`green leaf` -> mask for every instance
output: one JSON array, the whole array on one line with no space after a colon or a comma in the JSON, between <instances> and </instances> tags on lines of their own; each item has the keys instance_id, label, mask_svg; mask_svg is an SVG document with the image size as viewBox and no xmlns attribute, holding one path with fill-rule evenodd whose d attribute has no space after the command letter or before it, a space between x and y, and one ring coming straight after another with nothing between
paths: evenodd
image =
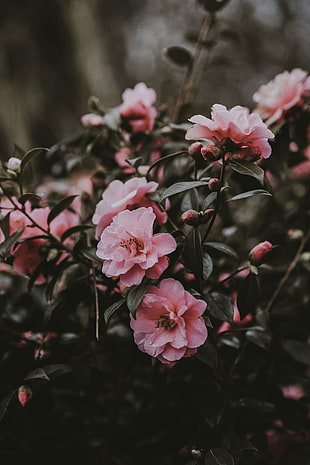
<instances>
[{"instance_id":1,"label":"green leaf","mask_svg":"<svg viewBox=\"0 0 310 465\"><path fill-rule=\"evenodd\" d=\"M94 226L90 224L86 224L84 225L80 225L74 226L65 231L61 237L61 241L63 241L67 238L73 234L84 231L90 229L94 228Z\"/></svg>"},{"instance_id":2,"label":"green leaf","mask_svg":"<svg viewBox=\"0 0 310 465\"><path fill-rule=\"evenodd\" d=\"M211 343L211 342L208 338L205 343L201 346L199 347L197 352L195 355L196 358L212 368L212 369L216 369L218 361L217 352L215 345Z\"/></svg>"},{"instance_id":3,"label":"green leaf","mask_svg":"<svg viewBox=\"0 0 310 465\"><path fill-rule=\"evenodd\" d=\"M219 425L225 410L225 402L226 404L225 394L221 386L210 377L209 381L207 386L205 386L203 398L200 398L199 407L205 418L208 424L212 429Z\"/></svg>"},{"instance_id":4,"label":"green leaf","mask_svg":"<svg viewBox=\"0 0 310 465\"><path fill-rule=\"evenodd\" d=\"M202 205L202 210L204 210L210 207L216 199L218 194L216 193L218 192L212 192L203 200Z\"/></svg>"},{"instance_id":5,"label":"green leaf","mask_svg":"<svg viewBox=\"0 0 310 465\"><path fill-rule=\"evenodd\" d=\"M184 242L184 249L182 255L185 265L189 270L193 272L198 279L203 279L203 254L201 242L201 237L199 229L195 226ZM206 262L206 266L208 265Z\"/></svg>"},{"instance_id":6,"label":"green leaf","mask_svg":"<svg viewBox=\"0 0 310 465\"><path fill-rule=\"evenodd\" d=\"M0 422L5 415L8 409L10 403L12 399L16 394L17 393L17 389L15 389L12 391L7 395L1 399L0 404Z\"/></svg>"},{"instance_id":7,"label":"green leaf","mask_svg":"<svg viewBox=\"0 0 310 465\"><path fill-rule=\"evenodd\" d=\"M41 197L39 195L32 193L26 193L19 197L18 200L19 202L24 205L27 201L41 201Z\"/></svg>"},{"instance_id":8,"label":"green leaf","mask_svg":"<svg viewBox=\"0 0 310 465\"><path fill-rule=\"evenodd\" d=\"M219 338L218 341L219 343L235 349L239 349L240 347L240 342L239 338L232 334L231 334L225 333L227 334L219 334Z\"/></svg>"},{"instance_id":9,"label":"green leaf","mask_svg":"<svg viewBox=\"0 0 310 465\"><path fill-rule=\"evenodd\" d=\"M248 313L254 314L255 311L258 304L259 298L259 288L257 276L250 272L249 274L242 283L238 293L237 300L237 304L240 314L240 318L243 319Z\"/></svg>"},{"instance_id":10,"label":"green leaf","mask_svg":"<svg viewBox=\"0 0 310 465\"><path fill-rule=\"evenodd\" d=\"M48 151L48 149L43 147L38 147L40 148L34 148L25 153L21 160L21 166L20 164L21 169L21 173L22 172L27 164L35 157L45 151Z\"/></svg>"},{"instance_id":11,"label":"green leaf","mask_svg":"<svg viewBox=\"0 0 310 465\"><path fill-rule=\"evenodd\" d=\"M12 178L6 177L0 177L0 182L12 181L16 181Z\"/></svg>"},{"instance_id":12,"label":"green leaf","mask_svg":"<svg viewBox=\"0 0 310 465\"><path fill-rule=\"evenodd\" d=\"M10 215L8 214L6 214L0 221L0 227L6 239L8 238L10 234L10 230L9 219Z\"/></svg>"},{"instance_id":13,"label":"green leaf","mask_svg":"<svg viewBox=\"0 0 310 465\"><path fill-rule=\"evenodd\" d=\"M262 186L264 183L264 170L254 163L250 161L234 159L229 159L229 163L232 169L240 174L250 176L256 179Z\"/></svg>"},{"instance_id":14,"label":"green leaf","mask_svg":"<svg viewBox=\"0 0 310 465\"><path fill-rule=\"evenodd\" d=\"M223 449L213 448L215 449L211 449L206 453L205 458L205 465L234 465L234 460L232 456L226 451Z\"/></svg>"},{"instance_id":15,"label":"green leaf","mask_svg":"<svg viewBox=\"0 0 310 465\"><path fill-rule=\"evenodd\" d=\"M192 54L186 49L182 47L178 46L172 46L163 50L164 55L171 61L175 64L179 65L180 66L188 66L192 61Z\"/></svg>"},{"instance_id":16,"label":"green leaf","mask_svg":"<svg viewBox=\"0 0 310 465\"><path fill-rule=\"evenodd\" d=\"M42 380L50 381L50 379L46 372L41 368L37 368L29 373L29 374L22 380L44 379Z\"/></svg>"},{"instance_id":17,"label":"green leaf","mask_svg":"<svg viewBox=\"0 0 310 465\"><path fill-rule=\"evenodd\" d=\"M0 245L0 254L2 259L8 254L10 250L19 239L23 233L25 228L22 228L20 229L10 236L3 242Z\"/></svg>"},{"instance_id":18,"label":"green leaf","mask_svg":"<svg viewBox=\"0 0 310 465\"><path fill-rule=\"evenodd\" d=\"M295 360L306 365L310 366L310 344L298 341L292 340L287 340L283 342L283 346L286 352Z\"/></svg>"},{"instance_id":19,"label":"green leaf","mask_svg":"<svg viewBox=\"0 0 310 465\"><path fill-rule=\"evenodd\" d=\"M203 256L202 260L203 264L203 278L206 282L212 273L213 269L213 263L212 259L208 253L204 251L203 252Z\"/></svg>"},{"instance_id":20,"label":"green leaf","mask_svg":"<svg viewBox=\"0 0 310 465\"><path fill-rule=\"evenodd\" d=\"M160 158L151 164L147 172L147 176L151 170L156 166L178 156L183 154L188 153L184 151L180 151L178 152L172 153Z\"/></svg>"},{"instance_id":21,"label":"green leaf","mask_svg":"<svg viewBox=\"0 0 310 465\"><path fill-rule=\"evenodd\" d=\"M73 201L77 196L78 195L71 195L66 197L65 197L58 202L51 210L49 214L47 219L47 223L50 224L59 214L70 206Z\"/></svg>"},{"instance_id":22,"label":"green leaf","mask_svg":"<svg viewBox=\"0 0 310 465\"><path fill-rule=\"evenodd\" d=\"M165 190L163 194L161 195L160 202L161 202L168 197L177 194L194 188L203 186L207 186L209 184L205 181L189 181L187 182L179 182L174 184Z\"/></svg>"},{"instance_id":23,"label":"green leaf","mask_svg":"<svg viewBox=\"0 0 310 465\"><path fill-rule=\"evenodd\" d=\"M215 242L207 242L203 244L205 247L209 247L215 249L228 255L238 260L239 258L237 254L234 249L233 249L229 246L223 243Z\"/></svg>"},{"instance_id":24,"label":"green leaf","mask_svg":"<svg viewBox=\"0 0 310 465\"><path fill-rule=\"evenodd\" d=\"M123 306L123 305L126 301L126 299L122 299L115 302L106 309L104 313L104 320L106 325L107 325L109 320L112 316L119 308Z\"/></svg>"},{"instance_id":25,"label":"green leaf","mask_svg":"<svg viewBox=\"0 0 310 465\"><path fill-rule=\"evenodd\" d=\"M253 190L242 193L232 197L226 201L231 201L243 199L250 197L261 195L267 196L271 196L273 195L269 192L263 189L255 189L257 190Z\"/></svg>"},{"instance_id":26,"label":"green leaf","mask_svg":"<svg viewBox=\"0 0 310 465\"><path fill-rule=\"evenodd\" d=\"M265 350L268 350L270 345L271 339L271 335L265 331L261 330L253 330L249 329L251 330L246 331L245 335L247 340L252 343Z\"/></svg>"},{"instance_id":27,"label":"green leaf","mask_svg":"<svg viewBox=\"0 0 310 465\"><path fill-rule=\"evenodd\" d=\"M221 321L226 321L233 324L233 318L234 310L231 298L225 294L215 291L210 293L202 295L204 299L207 303L207 307L206 311L214 317Z\"/></svg>"},{"instance_id":28,"label":"green leaf","mask_svg":"<svg viewBox=\"0 0 310 465\"><path fill-rule=\"evenodd\" d=\"M68 365L62 364L52 364L43 367L43 370L50 379L53 379L59 376L72 372L72 370Z\"/></svg>"},{"instance_id":29,"label":"green leaf","mask_svg":"<svg viewBox=\"0 0 310 465\"><path fill-rule=\"evenodd\" d=\"M139 285L131 287L127 295L127 305L129 310L131 314L135 317L136 311L143 299L150 285L149 283L144 283Z\"/></svg>"}]
</instances>

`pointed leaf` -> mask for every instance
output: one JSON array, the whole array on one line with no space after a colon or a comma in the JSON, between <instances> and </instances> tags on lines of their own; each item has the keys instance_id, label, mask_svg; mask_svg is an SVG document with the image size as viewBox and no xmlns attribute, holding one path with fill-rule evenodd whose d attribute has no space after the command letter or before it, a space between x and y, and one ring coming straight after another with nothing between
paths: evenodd
<instances>
[{"instance_id":1,"label":"pointed leaf","mask_svg":"<svg viewBox=\"0 0 310 465\"><path fill-rule=\"evenodd\" d=\"M196 358L212 368L212 369L216 369L218 361L217 351L215 345L210 342L209 337L204 344L198 348L198 350L196 354L195 355Z\"/></svg>"},{"instance_id":2,"label":"pointed leaf","mask_svg":"<svg viewBox=\"0 0 310 465\"><path fill-rule=\"evenodd\" d=\"M206 282L208 279L213 271L213 263L212 259L208 253L204 251L203 254L203 260L202 258L203 264L203 278Z\"/></svg>"},{"instance_id":3,"label":"pointed leaf","mask_svg":"<svg viewBox=\"0 0 310 465\"><path fill-rule=\"evenodd\" d=\"M3 258L8 254L10 250L19 239L23 233L25 228L22 228L20 229L10 236L3 242L0 245L0 252L1 258Z\"/></svg>"},{"instance_id":4,"label":"pointed leaf","mask_svg":"<svg viewBox=\"0 0 310 465\"><path fill-rule=\"evenodd\" d=\"M221 321L226 321L232 324L233 320L234 309L231 298L225 294L218 292L214 292L209 293L203 295L203 299L207 302L207 313Z\"/></svg>"},{"instance_id":5,"label":"pointed leaf","mask_svg":"<svg viewBox=\"0 0 310 465\"><path fill-rule=\"evenodd\" d=\"M24 194L18 198L18 200L21 204L25 204L28 201L36 201L38 202L42 200L40 196L36 194L32 193L26 193Z\"/></svg>"},{"instance_id":6,"label":"pointed leaf","mask_svg":"<svg viewBox=\"0 0 310 465\"><path fill-rule=\"evenodd\" d=\"M151 164L147 172L147 176L151 170L156 166L162 163L164 163L169 160L185 153L188 153L184 151L179 151L165 156L160 158Z\"/></svg>"},{"instance_id":7,"label":"pointed leaf","mask_svg":"<svg viewBox=\"0 0 310 465\"><path fill-rule=\"evenodd\" d=\"M205 465L234 465L234 460L232 456L226 451L222 449L218 449L214 448L215 449L210 449L205 456Z\"/></svg>"},{"instance_id":8,"label":"pointed leaf","mask_svg":"<svg viewBox=\"0 0 310 465\"><path fill-rule=\"evenodd\" d=\"M192 54L186 49L182 47L178 46L172 46L163 50L164 55L174 63L180 66L188 66L192 61Z\"/></svg>"},{"instance_id":9,"label":"pointed leaf","mask_svg":"<svg viewBox=\"0 0 310 465\"><path fill-rule=\"evenodd\" d=\"M202 210L204 210L210 207L216 199L218 194L216 193L218 192L212 192L203 200L202 205Z\"/></svg>"},{"instance_id":10,"label":"pointed leaf","mask_svg":"<svg viewBox=\"0 0 310 465\"><path fill-rule=\"evenodd\" d=\"M80 225L74 226L70 228L64 232L61 238L61 241L63 241L67 238L73 234L84 231L94 228L94 225L88 224L84 224L86 225Z\"/></svg>"},{"instance_id":11,"label":"pointed leaf","mask_svg":"<svg viewBox=\"0 0 310 465\"><path fill-rule=\"evenodd\" d=\"M179 182L174 184L165 190L163 194L161 195L160 202L161 202L168 197L194 188L203 186L207 186L209 184L205 181L190 181L186 182Z\"/></svg>"},{"instance_id":12,"label":"pointed leaf","mask_svg":"<svg viewBox=\"0 0 310 465\"><path fill-rule=\"evenodd\" d=\"M66 197L65 197L58 202L51 210L49 214L47 219L47 223L50 224L59 214L70 206L73 201L77 196L78 195L71 195Z\"/></svg>"},{"instance_id":13,"label":"pointed leaf","mask_svg":"<svg viewBox=\"0 0 310 465\"><path fill-rule=\"evenodd\" d=\"M50 379L46 372L41 368L37 368L29 373L24 379L25 380L42 379L48 381L50 381Z\"/></svg>"},{"instance_id":14,"label":"pointed leaf","mask_svg":"<svg viewBox=\"0 0 310 465\"><path fill-rule=\"evenodd\" d=\"M203 279L203 254L201 242L201 237L199 229L197 227L193 227L191 232L186 239L184 243L184 249L182 255L185 265L189 270L193 272L198 279Z\"/></svg>"},{"instance_id":15,"label":"pointed leaf","mask_svg":"<svg viewBox=\"0 0 310 465\"><path fill-rule=\"evenodd\" d=\"M259 288L257 276L253 273L249 273L242 283L238 293L237 300L237 304L240 314L240 318L243 319L248 313L254 314L255 311L258 304L259 298Z\"/></svg>"},{"instance_id":16,"label":"pointed leaf","mask_svg":"<svg viewBox=\"0 0 310 465\"><path fill-rule=\"evenodd\" d=\"M287 340L283 342L283 346L286 352L295 360L306 365L310 366L310 344L298 341L292 340Z\"/></svg>"},{"instance_id":17,"label":"pointed leaf","mask_svg":"<svg viewBox=\"0 0 310 465\"><path fill-rule=\"evenodd\" d=\"M251 329L247 331L245 335L247 340L252 343L263 349L268 350L270 345L271 339L271 335L265 331L261 330L253 330Z\"/></svg>"},{"instance_id":18,"label":"pointed leaf","mask_svg":"<svg viewBox=\"0 0 310 465\"><path fill-rule=\"evenodd\" d=\"M273 195L269 192L263 189L255 189L257 190L253 190L249 191L236 195L226 201L231 201L243 199L250 197L261 195L267 196L271 196Z\"/></svg>"},{"instance_id":19,"label":"pointed leaf","mask_svg":"<svg viewBox=\"0 0 310 465\"><path fill-rule=\"evenodd\" d=\"M68 365L62 364L52 364L43 367L44 372L47 374L50 379L53 379L59 376L72 372L72 370Z\"/></svg>"},{"instance_id":20,"label":"pointed leaf","mask_svg":"<svg viewBox=\"0 0 310 465\"><path fill-rule=\"evenodd\" d=\"M207 242L203 244L204 246L212 248L224 253L238 260L239 258L237 254L234 249L233 249L229 246L223 243L215 242Z\"/></svg>"},{"instance_id":21,"label":"pointed leaf","mask_svg":"<svg viewBox=\"0 0 310 465\"><path fill-rule=\"evenodd\" d=\"M34 148L25 153L21 161L21 166L20 164L21 169L21 173L22 172L27 164L35 157L45 151L48 151L48 149L43 147L38 147L40 148Z\"/></svg>"},{"instance_id":22,"label":"pointed leaf","mask_svg":"<svg viewBox=\"0 0 310 465\"><path fill-rule=\"evenodd\" d=\"M149 283L144 283L139 285L131 287L127 295L127 305L129 310L131 314L135 317L136 311L143 299L150 285Z\"/></svg>"},{"instance_id":23,"label":"pointed leaf","mask_svg":"<svg viewBox=\"0 0 310 465\"><path fill-rule=\"evenodd\" d=\"M12 391L7 395L1 399L0 404L0 422L5 415L8 409L10 403L12 399L15 395L17 393L17 389L15 389Z\"/></svg>"},{"instance_id":24,"label":"pointed leaf","mask_svg":"<svg viewBox=\"0 0 310 465\"><path fill-rule=\"evenodd\" d=\"M104 313L104 320L106 325L107 325L109 320L116 311L123 306L123 305L126 301L126 299L122 299L115 302L106 309Z\"/></svg>"},{"instance_id":25,"label":"pointed leaf","mask_svg":"<svg viewBox=\"0 0 310 465\"><path fill-rule=\"evenodd\" d=\"M254 163L250 161L233 159L229 159L229 163L232 169L240 174L250 176L258 180L258 181L262 186L264 182L264 170Z\"/></svg>"}]
</instances>

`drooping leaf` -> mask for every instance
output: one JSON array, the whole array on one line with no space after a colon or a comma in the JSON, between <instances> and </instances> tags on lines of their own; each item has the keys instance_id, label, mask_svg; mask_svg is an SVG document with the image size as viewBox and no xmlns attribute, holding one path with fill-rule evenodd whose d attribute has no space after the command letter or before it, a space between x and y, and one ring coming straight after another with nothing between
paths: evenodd
<instances>
[{"instance_id":1,"label":"drooping leaf","mask_svg":"<svg viewBox=\"0 0 310 465\"><path fill-rule=\"evenodd\" d=\"M151 170L156 166L160 164L164 163L174 158L188 152L183 151L179 151L179 152L172 153L160 158L152 163L149 168L147 172L147 176Z\"/></svg>"},{"instance_id":2,"label":"drooping leaf","mask_svg":"<svg viewBox=\"0 0 310 465\"><path fill-rule=\"evenodd\" d=\"M206 282L208 279L213 271L213 262L211 256L205 251L203 251L203 255L202 259L203 265L203 278Z\"/></svg>"},{"instance_id":3,"label":"drooping leaf","mask_svg":"<svg viewBox=\"0 0 310 465\"><path fill-rule=\"evenodd\" d=\"M164 55L171 61L175 64L179 65L180 66L187 66L191 63L192 59L192 55L188 50L183 47L177 46L172 46L163 50Z\"/></svg>"},{"instance_id":4,"label":"drooping leaf","mask_svg":"<svg viewBox=\"0 0 310 465\"><path fill-rule=\"evenodd\" d=\"M283 342L283 346L286 352L295 360L306 365L310 366L310 344L307 343L294 340L287 340Z\"/></svg>"},{"instance_id":5,"label":"drooping leaf","mask_svg":"<svg viewBox=\"0 0 310 465\"><path fill-rule=\"evenodd\" d=\"M270 345L271 339L271 335L265 331L261 330L255 330L249 329L246 333L245 335L247 340L252 343L263 349L268 350Z\"/></svg>"},{"instance_id":6,"label":"drooping leaf","mask_svg":"<svg viewBox=\"0 0 310 465\"><path fill-rule=\"evenodd\" d=\"M45 151L46 151L47 153L48 149L43 147L38 147L40 148L34 148L25 153L21 160L21 166L20 164L21 172L22 172L27 164L35 157Z\"/></svg>"},{"instance_id":7,"label":"drooping leaf","mask_svg":"<svg viewBox=\"0 0 310 465\"><path fill-rule=\"evenodd\" d=\"M37 368L29 373L24 379L25 380L41 379L43 380L50 381L50 378L44 370L43 368Z\"/></svg>"},{"instance_id":8,"label":"drooping leaf","mask_svg":"<svg viewBox=\"0 0 310 465\"><path fill-rule=\"evenodd\" d=\"M254 314L255 311L258 304L259 298L259 290L258 279L256 275L252 273L249 273L242 283L238 293L237 299L237 303L238 309L240 313L240 318L243 319L248 313Z\"/></svg>"},{"instance_id":9,"label":"drooping leaf","mask_svg":"<svg viewBox=\"0 0 310 465\"><path fill-rule=\"evenodd\" d=\"M209 184L205 181L189 181L185 182L179 182L172 185L164 191L165 192L161 195L160 202L161 202L168 197L194 188L203 186L207 186Z\"/></svg>"},{"instance_id":10,"label":"drooping leaf","mask_svg":"<svg viewBox=\"0 0 310 465\"><path fill-rule=\"evenodd\" d=\"M68 365L64 364L50 364L52 365L47 365L43 367L44 372L47 374L50 379L53 379L59 376L72 372L72 370Z\"/></svg>"},{"instance_id":11,"label":"drooping leaf","mask_svg":"<svg viewBox=\"0 0 310 465\"><path fill-rule=\"evenodd\" d=\"M212 248L224 253L238 260L239 258L237 254L234 249L233 249L229 246L223 243L215 242L207 242L203 244L204 246Z\"/></svg>"},{"instance_id":12,"label":"drooping leaf","mask_svg":"<svg viewBox=\"0 0 310 465\"><path fill-rule=\"evenodd\" d=\"M202 210L204 210L210 207L216 199L218 194L216 193L218 192L212 192L206 197L205 198L202 203Z\"/></svg>"},{"instance_id":13,"label":"drooping leaf","mask_svg":"<svg viewBox=\"0 0 310 465\"><path fill-rule=\"evenodd\" d=\"M264 170L261 168L256 164L250 161L244 160L231 159L230 158L229 163L232 169L240 174L250 176L258 180L258 181L262 186L264 182Z\"/></svg>"},{"instance_id":14,"label":"drooping leaf","mask_svg":"<svg viewBox=\"0 0 310 465\"><path fill-rule=\"evenodd\" d=\"M143 299L150 285L149 283L143 283L141 284L136 286L132 286L129 291L127 295L127 305L129 310L131 314L135 317L136 311Z\"/></svg>"},{"instance_id":15,"label":"drooping leaf","mask_svg":"<svg viewBox=\"0 0 310 465\"><path fill-rule=\"evenodd\" d=\"M10 250L19 239L23 233L25 228L21 228L10 236L3 242L0 245L0 252L1 258L3 258L8 254Z\"/></svg>"},{"instance_id":16,"label":"drooping leaf","mask_svg":"<svg viewBox=\"0 0 310 465\"><path fill-rule=\"evenodd\" d=\"M88 224L83 224L85 225L80 225L74 226L70 228L64 232L61 238L61 241L63 241L67 238L73 234L84 231L94 228L94 225Z\"/></svg>"},{"instance_id":17,"label":"drooping leaf","mask_svg":"<svg viewBox=\"0 0 310 465\"><path fill-rule=\"evenodd\" d=\"M10 227L9 220L10 214L6 214L0 221L0 227L6 239L9 237L10 233Z\"/></svg>"},{"instance_id":18,"label":"drooping leaf","mask_svg":"<svg viewBox=\"0 0 310 465\"><path fill-rule=\"evenodd\" d=\"M12 391L7 395L1 399L0 404L0 422L5 415L8 409L10 403L12 399L16 394L17 393L17 389L15 389Z\"/></svg>"},{"instance_id":19,"label":"drooping leaf","mask_svg":"<svg viewBox=\"0 0 310 465\"><path fill-rule=\"evenodd\" d=\"M196 358L212 368L212 369L216 369L218 361L217 351L216 348L212 342L208 339L207 339L205 343L201 346L199 347L197 352L195 355Z\"/></svg>"},{"instance_id":20,"label":"drooping leaf","mask_svg":"<svg viewBox=\"0 0 310 465\"><path fill-rule=\"evenodd\" d=\"M205 465L234 465L234 460L232 456L226 451L223 449L213 448L215 449L211 449L206 453L205 458Z\"/></svg>"},{"instance_id":21,"label":"drooping leaf","mask_svg":"<svg viewBox=\"0 0 310 465\"><path fill-rule=\"evenodd\" d=\"M32 193L26 193L24 194L18 198L18 200L21 204L25 204L28 201L34 201L38 202L42 199L41 198L39 195Z\"/></svg>"},{"instance_id":22,"label":"drooping leaf","mask_svg":"<svg viewBox=\"0 0 310 465\"><path fill-rule=\"evenodd\" d=\"M207 303L207 312L212 316L216 318L221 321L226 321L232 324L233 320L234 309L231 298L225 294L215 291L210 293L202 295L204 299Z\"/></svg>"},{"instance_id":23,"label":"drooping leaf","mask_svg":"<svg viewBox=\"0 0 310 465\"><path fill-rule=\"evenodd\" d=\"M109 319L110 319L115 312L121 307L123 306L126 301L126 299L122 299L115 302L106 309L104 313L104 318L105 324L108 324Z\"/></svg>"},{"instance_id":24,"label":"drooping leaf","mask_svg":"<svg viewBox=\"0 0 310 465\"><path fill-rule=\"evenodd\" d=\"M49 214L47 219L47 223L50 224L59 214L70 206L73 201L77 196L78 195L71 195L66 197L65 197L58 202L51 210Z\"/></svg>"},{"instance_id":25,"label":"drooping leaf","mask_svg":"<svg viewBox=\"0 0 310 465\"><path fill-rule=\"evenodd\" d=\"M256 196L271 196L273 195L269 192L263 189L255 189L257 190L253 190L249 191L236 195L226 201L231 201L243 199Z\"/></svg>"},{"instance_id":26,"label":"drooping leaf","mask_svg":"<svg viewBox=\"0 0 310 465\"><path fill-rule=\"evenodd\" d=\"M189 270L193 272L198 279L203 279L203 254L201 242L201 237L199 229L197 227L193 227L191 233L187 237L184 243L184 249L182 255L185 265Z\"/></svg>"}]
</instances>

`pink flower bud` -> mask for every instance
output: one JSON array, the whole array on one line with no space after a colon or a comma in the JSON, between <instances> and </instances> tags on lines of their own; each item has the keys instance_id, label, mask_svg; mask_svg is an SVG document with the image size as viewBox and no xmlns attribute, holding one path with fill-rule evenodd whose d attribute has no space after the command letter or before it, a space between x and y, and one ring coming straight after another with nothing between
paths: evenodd
<instances>
[{"instance_id":1,"label":"pink flower bud","mask_svg":"<svg viewBox=\"0 0 310 465\"><path fill-rule=\"evenodd\" d=\"M193 226L197 226L200 222L199 213L195 210L187 210L189 211L185 211L182 215L181 218L184 223Z\"/></svg>"},{"instance_id":2,"label":"pink flower bud","mask_svg":"<svg viewBox=\"0 0 310 465\"><path fill-rule=\"evenodd\" d=\"M207 145L207 146L201 148L201 154L206 161L214 161L218 160L221 156L221 151L219 147L212 145Z\"/></svg>"},{"instance_id":3,"label":"pink flower bud","mask_svg":"<svg viewBox=\"0 0 310 465\"><path fill-rule=\"evenodd\" d=\"M263 263L264 257L270 253L272 249L272 245L269 241L265 241L258 244L250 251L249 255L249 259L253 265L257 266Z\"/></svg>"},{"instance_id":4,"label":"pink flower bud","mask_svg":"<svg viewBox=\"0 0 310 465\"><path fill-rule=\"evenodd\" d=\"M189 146L188 151L189 155L193 156L198 155L200 156L201 154L201 150L203 146L202 145L200 142L194 142Z\"/></svg>"},{"instance_id":5,"label":"pink flower bud","mask_svg":"<svg viewBox=\"0 0 310 465\"><path fill-rule=\"evenodd\" d=\"M211 178L208 183L208 187L211 192L217 192L220 188L220 184L221 184L219 179L217 178Z\"/></svg>"},{"instance_id":6,"label":"pink flower bud","mask_svg":"<svg viewBox=\"0 0 310 465\"><path fill-rule=\"evenodd\" d=\"M28 403L32 396L32 392L31 388L25 385L23 385L19 387L18 392L18 399L20 403L23 407Z\"/></svg>"}]
</instances>

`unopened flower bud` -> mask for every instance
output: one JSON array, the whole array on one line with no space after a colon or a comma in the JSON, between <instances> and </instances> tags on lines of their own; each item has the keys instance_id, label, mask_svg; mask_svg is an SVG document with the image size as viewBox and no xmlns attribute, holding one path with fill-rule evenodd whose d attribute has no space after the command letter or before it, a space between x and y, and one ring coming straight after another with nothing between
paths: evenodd
<instances>
[{"instance_id":1,"label":"unopened flower bud","mask_svg":"<svg viewBox=\"0 0 310 465\"><path fill-rule=\"evenodd\" d=\"M207 146L201 148L201 154L206 161L214 161L218 160L221 156L221 152L220 148L214 145L207 145Z\"/></svg>"},{"instance_id":2,"label":"unopened flower bud","mask_svg":"<svg viewBox=\"0 0 310 465\"><path fill-rule=\"evenodd\" d=\"M201 154L201 150L203 146L202 145L200 142L194 142L189 146L188 151L189 155L193 156L194 157L198 155L199 157Z\"/></svg>"},{"instance_id":3,"label":"unopened flower bud","mask_svg":"<svg viewBox=\"0 0 310 465\"><path fill-rule=\"evenodd\" d=\"M32 391L30 387L25 385L23 385L19 387L18 392L18 399L20 403L23 407L29 402L32 396Z\"/></svg>"},{"instance_id":4,"label":"unopened flower bud","mask_svg":"<svg viewBox=\"0 0 310 465\"><path fill-rule=\"evenodd\" d=\"M217 192L220 188L220 184L221 186L220 180L217 178L211 178L208 183L208 187L211 192Z\"/></svg>"},{"instance_id":5,"label":"unopened flower bud","mask_svg":"<svg viewBox=\"0 0 310 465\"><path fill-rule=\"evenodd\" d=\"M195 210L187 210L189 211L185 211L182 215L181 218L184 223L193 226L197 226L199 223L200 225L200 217L199 212L198 212Z\"/></svg>"},{"instance_id":6,"label":"unopened flower bud","mask_svg":"<svg viewBox=\"0 0 310 465\"><path fill-rule=\"evenodd\" d=\"M21 167L21 161L19 158L15 157L10 157L7 163L7 167L9 171L14 172L12 173L16 174L20 173Z\"/></svg>"},{"instance_id":7,"label":"unopened flower bud","mask_svg":"<svg viewBox=\"0 0 310 465\"><path fill-rule=\"evenodd\" d=\"M298 229L289 229L287 232L288 238L293 241L297 240L301 240L304 236L304 234L302 230Z\"/></svg>"},{"instance_id":8,"label":"unopened flower bud","mask_svg":"<svg viewBox=\"0 0 310 465\"><path fill-rule=\"evenodd\" d=\"M271 252L273 247L272 245L269 241L265 241L258 244L250 251L249 255L249 259L253 265L257 266L263 263L265 257Z\"/></svg>"}]
</instances>

